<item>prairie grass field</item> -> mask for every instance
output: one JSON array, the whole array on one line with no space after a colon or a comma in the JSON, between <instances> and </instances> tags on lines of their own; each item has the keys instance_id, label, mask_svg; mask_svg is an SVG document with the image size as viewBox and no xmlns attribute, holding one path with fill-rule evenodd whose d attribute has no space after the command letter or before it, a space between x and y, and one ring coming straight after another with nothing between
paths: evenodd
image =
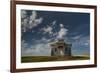
<instances>
[{"instance_id":1,"label":"prairie grass field","mask_svg":"<svg viewBox=\"0 0 100 73\"><path fill-rule=\"evenodd\" d=\"M55 61L63 61L76 60L86 60L90 59L89 56L70 56L72 57L68 56L23 56L25 57L21 57L21 61L22 63L35 62L42 62Z\"/></svg>"}]
</instances>

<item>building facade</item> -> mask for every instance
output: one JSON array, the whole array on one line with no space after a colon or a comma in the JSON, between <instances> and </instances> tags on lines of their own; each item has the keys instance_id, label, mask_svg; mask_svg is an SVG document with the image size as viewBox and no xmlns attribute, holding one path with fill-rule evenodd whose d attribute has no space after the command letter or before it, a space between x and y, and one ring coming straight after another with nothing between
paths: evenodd
<instances>
[{"instance_id":1,"label":"building facade","mask_svg":"<svg viewBox=\"0 0 100 73\"><path fill-rule=\"evenodd\" d=\"M66 43L65 44L64 39L59 39L57 42L53 43L49 46L51 46L51 56L62 56L66 55L67 56L71 56L71 44Z\"/></svg>"}]
</instances>

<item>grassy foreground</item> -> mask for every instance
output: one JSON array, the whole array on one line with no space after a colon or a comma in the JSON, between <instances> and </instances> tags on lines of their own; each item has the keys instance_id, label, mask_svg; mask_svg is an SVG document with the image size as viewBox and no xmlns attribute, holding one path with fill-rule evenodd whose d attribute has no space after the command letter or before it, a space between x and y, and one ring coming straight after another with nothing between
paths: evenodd
<instances>
[{"instance_id":1,"label":"grassy foreground","mask_svg":"<svg viewBox=\"0 0 100 73\"><path fill-rule=\"evenodd\" d=\"M89 56L70 56L72 57L66 56L23 56L25 57L21 57L21 61L22 63L35 62L42 62L55 61L61 61L74 60L86 60L90 59Z\"/></svg>"}]
</instances>

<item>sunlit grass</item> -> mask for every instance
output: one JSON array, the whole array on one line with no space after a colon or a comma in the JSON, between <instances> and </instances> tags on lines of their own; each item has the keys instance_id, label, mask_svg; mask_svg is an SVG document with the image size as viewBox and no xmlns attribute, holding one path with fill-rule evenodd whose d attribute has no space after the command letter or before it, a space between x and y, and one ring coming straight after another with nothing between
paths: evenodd
<instances>
[{"instance_id":1,"label":"sunlit grass","mask_svg":"<svg viewBox=\"0 0 100 73\"><path fill-rule=\"evenodd\" d=\"M76 60L86 60L90 59L89 56L23 56L25 57L21 57L21 61L22 63L33 62L42 62L55 61L63 61Z\"/></svg>"}]
</instances>

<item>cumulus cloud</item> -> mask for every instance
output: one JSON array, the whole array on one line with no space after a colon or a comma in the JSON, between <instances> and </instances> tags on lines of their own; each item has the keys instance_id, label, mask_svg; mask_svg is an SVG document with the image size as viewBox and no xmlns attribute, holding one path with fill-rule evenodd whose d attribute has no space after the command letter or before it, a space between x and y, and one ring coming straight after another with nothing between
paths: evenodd
<instances>
[{"instance_id":1,"label":"cumulus cloud","mask_svg":"<svg viewBox=\"0 0 100 73\"><path fill-rule=\"evenodd\" d=\"M73 39L76 40L72 42L72 54L75 55L89 55L90 53L90 40L89 36L82 36L78 39ZM76 36L78 36L77 34Z\"/></svg>"},{"instance_id":2,"label":"cumulus cloud","mask_svg":"<svg viewBox=\"0 0 100 73\"><path fill-rule=\"evenodd\" d=\"M32 11L32 13L30 17L30 21L34 21L36 19L37 15L36 11Z\"/></svg>"},{"instance_id":3,"label":"cumulus cloud","mask_svg":"<svg viewBox=\"0 0 100 73\"><path fill-rule=\"evenodd\" d=\"M31 29L38 26L41 22L42 24L43 18L41 17L37 18L37 12L36 11L32 11L31 15L27 15L28 12L26 10L22 10L21 13L21 19L22 17L21 22L21 27L23 32L25 32L29 29Z\"/></svg>"},{"instance_id":4,"label":"cumulus cloud","mask_svg":"<svg viewBox=\"0 0 100 73\"><path fill-rule=\"evenodd\" d=\"M53 36L57 36L58 34L58 32L55 32L51 35Z\"/></svg>"},{"instance_id":5,"label":"cumulus cloud","mask_svg":"<svg viewBox=\"0 0 100 73\"><path fill-rule=\"evenodd\" d=\"M56 24L56 20L55 19L52 23L52 25L55 25Z\"/></svg>"},{"instance_id":6,"label":"cumulus cloud","mask_svg":"<svg viewBox=\"0 0 100 73\"><path fill-rule=\"evenodd\" d=\"M48 39L44 37L43 37L39 40L34 41L35 43L35 44L30 45L24 40L22 40L21 45L21 51L22 49L21 54L23 56L50 56L51 55L51 51L50 44L51 39Z\"/></svg>"},{"instance_id":7,"label":"cumulus cloud","mask_svg":"<svg viewBox=\"0 0 100 73\"><path fill-rule=\"evenodd\" d=\"M29 26L28 26L30 29L37 26L42 22L43 18L42 17L37 19L36 19L29 22Z\"/></svg>"},{"instance_id":8,"label":"cumulus cloud","mask_svg":"<svg viewBox=\"0 0 100 73\"><path fill-rule=\"evenodd\" d=\"M64 25L62 24L60 24L60 29L58 33L57 38L64 38L64 36L68 33L68 29L64 28Z\"/></svg>"},{"instance_id":9,"label":"cumulus cloud","mask_svg":"<svg viewBox=\"0 0 100 73\"><path fill-rule=\"evenodd\" d=\"M50 26L46 26L48 27L44 27L42 30L45 32L43 33L47 33L52 34L53 32L52 33L53 28Z\"/></svg>"},{"instance_id":10,"label":"cumulus cloud","mask_svg":"<svg viewBox=\"0 0 100 73\"><path fill-rule=\"evenodd\" d=\"M51 51L49 50L51 50L49 44L47 43L41 43L41 42L34 45L31 45L29 48L27 44L27 42L26 44L24 40L22 44L24 46L20 47L22 48L21 55L24 56L50 56Z\"/></svg>"},{"instance_id":11,"label":"cumulus cloud","mask_svg":"<svg viewBox=\"0 0 100 73\"><path fill-rule=\"evenodd\" d=\"M89 46L90 44L90 40L89 36L84 37L82 36L77 39L73 39L76 41L74 43L73 41L73 46L74 44L78 46L78 45L83 46ZM78 35L77 34L77 36L78 36Z\"/></svg>"},{"instance_id":12,"label":"cumulus cloud","mask_svg":"<svg viewBox=\"0 0 100 73\"><path fill-rule=\"evenodd\" d=\"M41 29L45 35L45 33L47 33L51 36L57 35L52 31L56 28L55 27L57 21L55 20L51 22L51 24L46 27L45 27Z\"/></svg>"},{"instance_id":13,"label":"cumulus cloud","mask_svg":"<svg viewBox=\"0 0 100 73\"><path fill-rule=\"evenodd\" d=\"M21 18L26 18L27 14L28 13L24 10L22 10L21 13Z\"/></svg>"},{"instance_id":14,"label":"cumulus cloud","mask_svg":"<svg viewBox=\"0 0 100 73\"><path fill-rule=\"evenodd\" d=\"M54 26L48 26L41 29L45 35L45 33L47 33L53 37L51 38L56 37L55 39L60 38L64 38L64 36L68 33L68 29L64 27L64 25L63 24L59 24L60 28L60 30L58 31L53 32L55 31L52 30L56 29L52 27ZM56 21L53 21L52 24L55 25L56 23Z\"/></svg>"},{"instance_id":15,"label":"cumulus cloud","mask_svg":"<svg viewBox=\"0 0 100 73\"><path fill-rule=\"evenodd\" d=\"M22 40L21 43L21 48L22 50L28 47L28 43L25 42L25 40Z\"/></svg>"},{"instance_id":16,"label":"cumulus cloud","mask_svg":"<svg viewBox=\"0 0 100 73\"><path fill-rule=\"evenodd\" d=\"M62 24L60 24L60 27L63 28L65 26Z\"/></svg>"},{"instance_id":17,"label":"cumulus cloud","mask_svg":"<svg viewBox=\"0 0 100 73\"><path fill-rule=\"evenodd\" d=\"M42 37L41 40L42 41L46 43L47 43L51 40L44 37Z\"/></svg>"}]
</instances>

